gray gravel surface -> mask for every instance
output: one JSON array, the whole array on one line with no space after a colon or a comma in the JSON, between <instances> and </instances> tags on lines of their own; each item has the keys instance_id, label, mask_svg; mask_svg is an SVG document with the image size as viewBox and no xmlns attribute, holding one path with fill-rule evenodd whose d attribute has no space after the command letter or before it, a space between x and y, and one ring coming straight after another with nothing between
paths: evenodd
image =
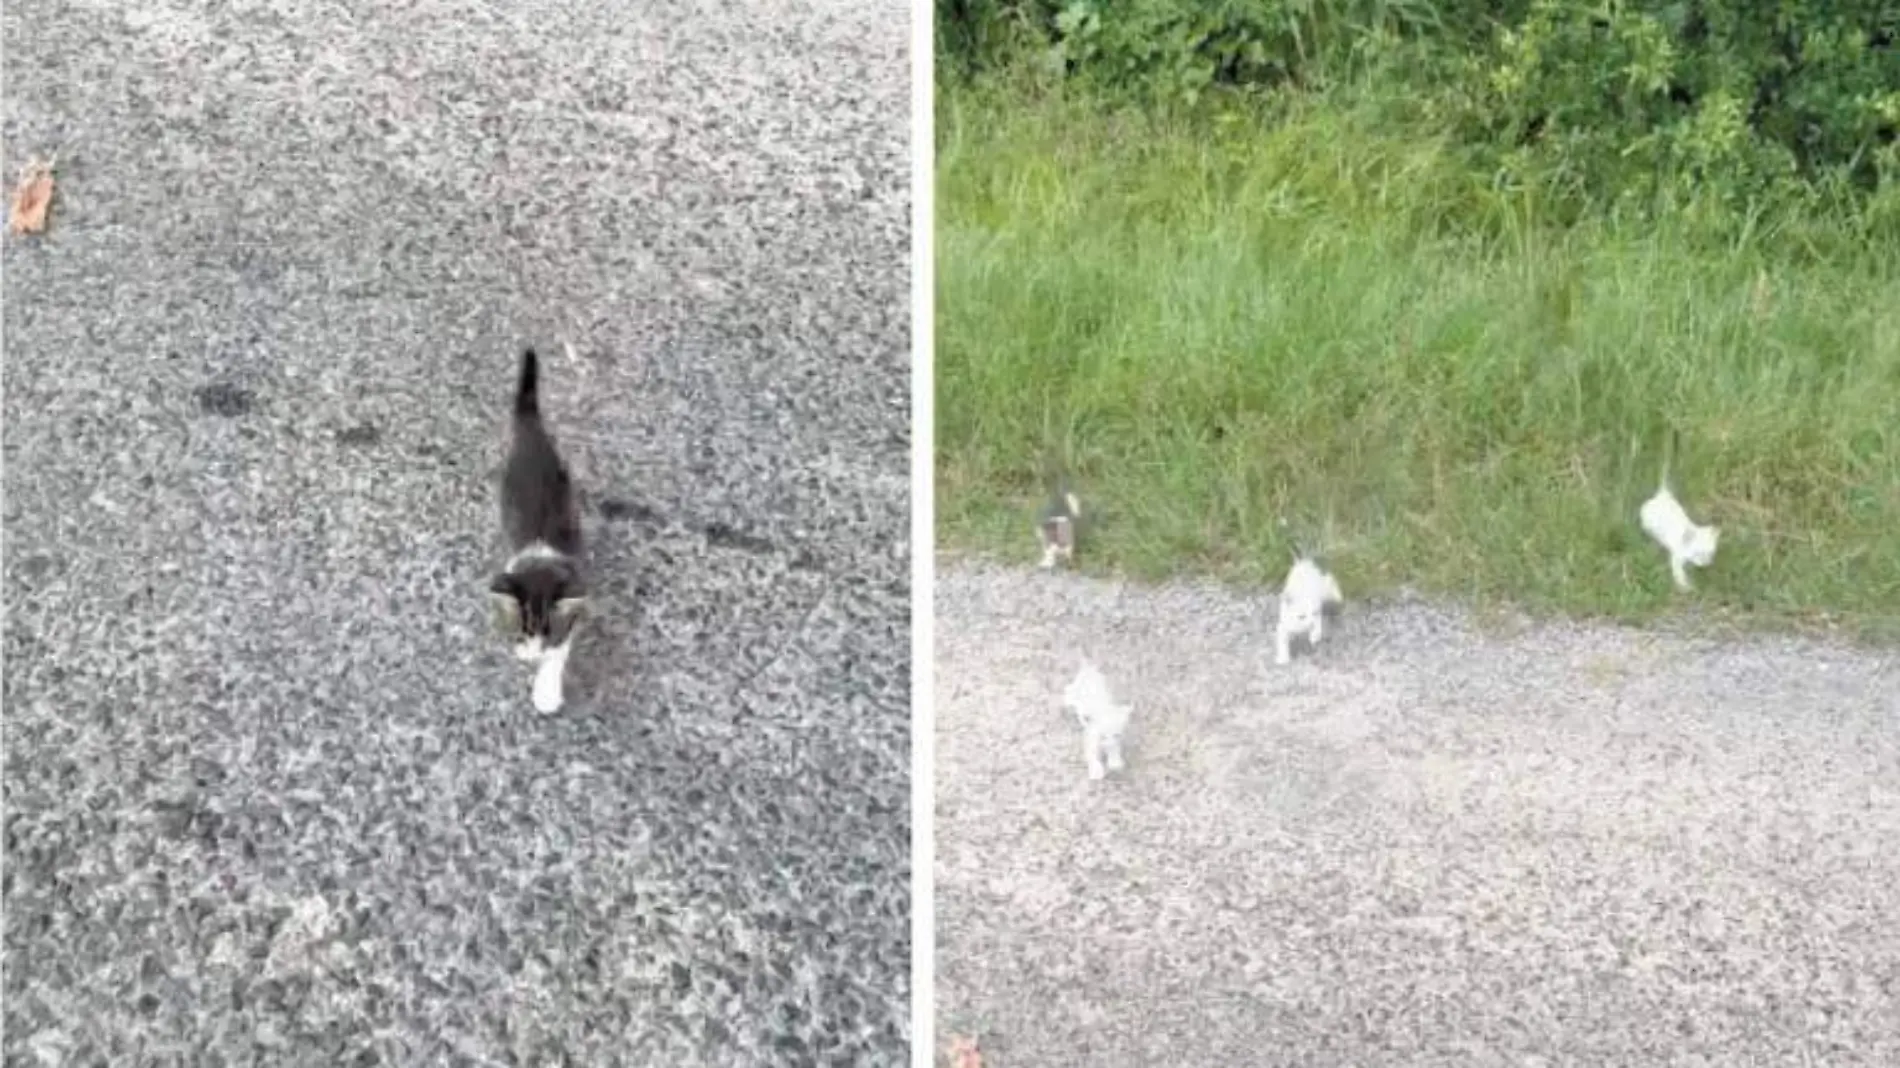
<instances>
[{"instance_id":1,"label":"gray gravel surface","mask_svg":"<svg viewBox=\"0 0 1900 1068\"><path fill-rule=\"evenodd\" d=\"M937 978L939 1035L979 1034L989 1068L1155 1066L1900 1065L1900 664L1891 656L1794 640L1722 642L1581 625L1477 625L1467 616L1414 601L1348 609L1317 651L1271 665L1272 600L1189 584L1150 589L944 563L936 587ZM1135 709L1125 777L1086 781L1079 733L1058 698L1086 652Z\"/></svg>"},{"instance_id":2,"label":"gray gravel surface","mask_svg":"<svg viewBox=\"0 0 1900 1068\"><path fill-rule=\"evenodd\" d=\"M5 1064L23 1066L900 1064L908 1046L908 14L898 2L130 3L9 0L5 11L6 175L30 152L60 151L51 233L8 243L5 260ZM503 558L493 495L518 350L527 343L545 353L544 403L588 490L601 619L574 654L565 711L534 714L528 673L487 630L481 588Z\"/></svg>"}]
</instances>

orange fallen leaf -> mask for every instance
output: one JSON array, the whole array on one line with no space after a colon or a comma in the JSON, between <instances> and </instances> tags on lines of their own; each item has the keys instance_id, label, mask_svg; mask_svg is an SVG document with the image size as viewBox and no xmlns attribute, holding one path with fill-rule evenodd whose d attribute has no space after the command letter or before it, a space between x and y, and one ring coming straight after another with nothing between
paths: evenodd
<instances>
[{"instance_id":1,"label":"orange fallen leaf","mask_svg":"<svg viewBox=\"0 0 1900 1068\"><path fill-rule=\"evenodd\" d=\"M960 1036L951 1040L949 1051L952 1068L983 1068L981 1054L974 1039Z\"/></svg>"},{"instance_id":2,"label":"orange fallen leaf","mask_svg":"<svg viewBox=\"0 0 1900 1068\"><path fill-rule=\"evenodd\" d=\"M23 168L11 202L9 223L11 232L16 236L44 231L54 187L53 164L36 157Z\"/></svg>"}]
</instances>

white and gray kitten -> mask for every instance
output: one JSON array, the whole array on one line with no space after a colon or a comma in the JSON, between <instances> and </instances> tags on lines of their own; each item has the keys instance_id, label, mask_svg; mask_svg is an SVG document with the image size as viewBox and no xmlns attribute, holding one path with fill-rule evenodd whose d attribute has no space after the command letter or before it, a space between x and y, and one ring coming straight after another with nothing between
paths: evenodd
<instances>
[{"instance_id":1,"label":"white and gray kitten","mask_svg":"<svg viewBox=\"0 0 1900 1068\"><path fill-rule=\"evenodd\" d=\"M1083 730L1085 759L1090 780L1101 780L1110 771L1120 771L1125 767L1122 748L1122 742L1132 711L1131 707L1114 702L1105 675L1085 659L1075 678L1064 690L1063 704L1074 712Z\"/></svg>"},{"instance_id":2,"label":"white and gray kitten","mask_svg":"<svg viewBox=\"0 0 1900 1068\"><path fill-rule=\"evenodd\" d=\"M1081 507L1078 499L1068 486L1066 479L1059 479L1038 519L1038 536L1042 554L1039 566L1044 569L1054 568L1058 563L1072 564L1076 540L1076 529L1081 517Z\"/></svg>"},{"instance_id":3,"label":"white and gray kitten","mask_svg":"<svg viewBox=\"0 0 1900 1068\"><path fill-rule=\"evenodd\" d=\"M1275 663L1281 665L1290 664L1292 639L1302 636L1316 646L1323 637L1325 616L1329 606L1343 603L1343 597L1336 579L1321 568L1311 556L1302 551L1290 569L1279 597L1275 642Z\"/></svg>"},{"instance_id":4,"label":"white and gray kitten","mask_svg":"<svg viewBox=\"0 0 1900 1068\"><path fill-rule=\"evenodd\" d=\"M1646 534L1668 553L1672 577L1678 590L1693 589L1687 573L1688 566L1703 568L1711 565L1719 545L1720 530L1718 526L1697 524L1689 516L1669 485L1672 461L1679 435L1672 430L1669 445L1665 452L1658 490L1639 508L1639 521Z\"/></svg>"},{"instance_id":5,"label":"white and gray kitten","mask_svg":"<svg viewBox=\"0 0 1900 1068\"><path fill-rule=\"evenodd\" d=\"M516 657L537 667L531 700L538 711L549 714L562 708L564 672L574 636L586 611L587 593L582 571L582 531L573 482L544 424L538 402L538 368L536 354L530 348L523 355L514 405L512 443L504 474L500 502L503 525L512 555L503 569L488 589L496 625L513 643Z\"/></svg>"}]
</instances>

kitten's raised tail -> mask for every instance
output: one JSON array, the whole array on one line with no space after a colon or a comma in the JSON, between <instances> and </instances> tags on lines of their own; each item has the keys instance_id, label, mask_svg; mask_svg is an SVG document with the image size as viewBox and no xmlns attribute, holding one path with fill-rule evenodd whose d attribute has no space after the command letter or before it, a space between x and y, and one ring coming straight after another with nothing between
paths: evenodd
<instances>
[{"instance_id":1,"label":"kitten's raised tail","mask_svg":"<svg viewBox=\"0 0 1900 1068\"><path fill-rule=\"evenodd\" d=\"M524 350L518 382L514 411L517 418L539 418L538 393L538 360L535 351L531 348Z\"/></svg>"},{"instance_id":2,"label":"kitten's raised tail","mask_svg":"<svg viewBox=\"0 0 1900 1068\"><path fill-rule=\"evenodd\" d=\"M1669 430L1669 435L1666 441L1659 480L1659 488L1663 490L1671 490L1671 480L1674 459L1679 451L1680 433L1679 428L1672 424Z\"/></svg>"},{"instance_id":3,"label":"kitten's raised tail","mask_svg":"<svg viewBox=\"0 0 1900 1068\"><path fill-rule=\"evenodd\" d=\"M1295 561L1315 559L1313 547L1306 539L1294 531L1288 519L1283 516L1279 519L1279 524L1291 547L1293 555Z\"/></svg>"}]
</instances>

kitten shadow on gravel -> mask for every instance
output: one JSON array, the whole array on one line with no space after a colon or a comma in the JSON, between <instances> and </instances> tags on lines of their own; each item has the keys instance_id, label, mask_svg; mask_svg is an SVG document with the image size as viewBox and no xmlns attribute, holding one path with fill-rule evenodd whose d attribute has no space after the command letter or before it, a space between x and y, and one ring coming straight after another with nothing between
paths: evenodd
<instances>
[{"instance_id":1,"label":"kitten shadow on gravel","mask_svg":"<svg viewBox=\"0 0 1900 1068\"><path fill-rule=\"evenodd\" d=\"M580 654L570 664L575 707L606 712L651 706L650 684L679 665L668 663L656 674L654 659L668 644L655 634L655 612L671 613L662 603L669 588L708 565L721 570L735 565L735 558L780 558L791 574L823 574L827 561L803 545L781 545L720 520L705 521L668 514L628 493L582 487L578 491L589 554L590 612L575 638ZM796 633L781 638L790 644L800 640Z\"/></svg>"},{"instance_id":2,"label":"kitten shadow on gravel","mask_svg":"<svg viewBox=\"0 0 1900 1068\"><path fill-rule=\"evenodd\" d=\"M658 510L631 498L605 495L598 497L583 490L583 499L587 508L609 527L629 525L651 528L664 527L666 520Z\"/></svg>"},{"instance_id":3,"label":"kitten shadow on gravel","mask_svg":"<svg viewBox=\"0 0 1900 1068\"><path fill-rule=\"evenodd\" d=\"M604 513L587 531L591 548L590 568L594 584L589 615L577 639L583 655L572 661L572 696L576 706L601 710L625 707L638 701L635 694L647 676L640 637L647 629L649 607L658 579L640 560L640 548L648 539L626 522L612 521ZM642 523L659 523L658 514L646 509Z\"/></svg>"}]
</instances>

